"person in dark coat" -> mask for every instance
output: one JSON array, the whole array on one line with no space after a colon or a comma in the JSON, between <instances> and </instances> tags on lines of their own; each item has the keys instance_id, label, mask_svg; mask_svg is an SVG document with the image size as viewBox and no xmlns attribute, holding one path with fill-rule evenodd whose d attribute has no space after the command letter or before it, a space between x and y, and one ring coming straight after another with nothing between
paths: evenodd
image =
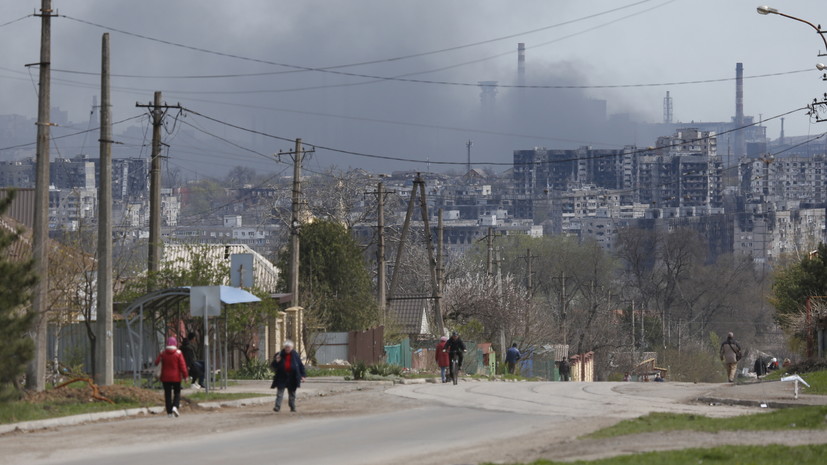
<instances>
[{"instance_id":1,"label":"person in dark coat","mask_svg":"<svg viewBox=\"0 0 827 465\"><path fill-rule=\"evenodd\" d=\"M725 341L721 344L720 351L720 358L724 365L729 382L735 382L738 362L742 356L741 351L741 347L735 339L733 333L729 332Z\"/></svg>"},{"instance_id":2,"label":"person in dark coat","mask_svg":"<svg viewBox=\"0 0 827 465\"><path fill-rule=\"evenodd\" d=\"M204 365L202 361L196 359L195 349L193 345L197 335L193 332L189 332L186 338L183 339L179 348L183 355L186 362L187 368L192 379L191 386L196 389L200 389L204 384Z\"/></svg>"},{"instance_id":3,"label":"person in dark coat","mask_svg":"<svg viewBox=\"0 0 827 465\"><path fill-rule=\"evenodd\" d=\"M570 374L571 368L567 358L563 357L559 363L559 370L561 381L570 381Z\"/></svg>"},{"instance_id":4,"label":"person in dark coat","mask_svg":"<svg viewBox=\"0 0 827 465\"><path fill-rule=\"evenodd\" d=\"M513 343L511 347L507 349L506 354L505 361L507 365L507 369L509 374L514 374L515 372L516 363L520 360L521 356L520 352L517 347L517 343Z\"/></svg>"},{"instance_id":5,"label":"person in dark coat","mask_svg":"<svg viewBox=\"0 0 827 465\"><path fill-rule=\"evenodd\" d=\"M300 387L301 383L306 377L305 368L301 360L300 354L294 350L294 345L292 341L286 340L282 350L276 354L271 364L271 367L275 373L271 388L277 388L277 395L275 400L274 411L279 413L285 389L287 389L289 398L288 402L291 412L296 412L296 390Z\"/></svg>"}]
</instances>

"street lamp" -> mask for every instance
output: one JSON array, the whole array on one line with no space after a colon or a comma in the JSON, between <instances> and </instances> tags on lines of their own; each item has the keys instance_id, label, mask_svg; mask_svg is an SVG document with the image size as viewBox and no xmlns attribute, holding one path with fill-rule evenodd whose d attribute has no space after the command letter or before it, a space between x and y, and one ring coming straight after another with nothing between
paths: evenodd
<instances>
[{"instance_id":1,"label":"street lamp","mask_svg":"<svg viewBox=\"0 0 827 465\"><path fill-rule=\"evenodd\" d=\"M785 14L780 12L776 9L768 6L757 6L757 12L762 15L774 14L798 21L806 24L815 29L822 39L824 43L825 47L825 52L827 52L827 38L825 38L825 34L827 31L821 31L820 25L816 25L810 22L800 18ZM826 56L823 54L819 54L819 56Z\"/></svg>"},{"instance_id":2,"label":"street lamp","mask_svg":"<svg viewBox=\"0 0 827 465\"><path fill-rule=\"evenodd\" d=\"M820 24L817 25L803 19L782 13L776 9L768 6L759 6L756 11L762 15L766 15L773 14L781 16L801 22L813 28L821 38L825 46L825 52L827 53L827 37L824 36L827 31L822 31ZM812 103L807 106L808 110L808 115L815 118L816 122L822 122L827 121L827 118L823 118L819 115L827 105L827 93L825 93L824 100L820 101L815 98ZM820 71L827 69L824 64L819 63L815 67ZM827 54L818 53L818 56L827 56ZM822 79L827 81L827 74L825 74Z\"/></svg>"}]
</instances>

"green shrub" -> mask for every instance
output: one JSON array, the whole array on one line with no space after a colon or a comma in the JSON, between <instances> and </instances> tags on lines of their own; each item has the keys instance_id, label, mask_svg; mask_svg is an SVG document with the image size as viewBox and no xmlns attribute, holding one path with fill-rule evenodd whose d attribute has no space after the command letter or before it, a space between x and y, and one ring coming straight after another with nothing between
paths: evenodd
<instances>
[{"instance_id":1,"label":"green shrub","mask_svg":"<svg viewBox=\"0 0 827 465\"><path fill-rule=\"evenodd\" d=\"M351 372L354 380L364 380L366 377L368 371L368 367L366 363L362 361L358 361L351 366Z\"/></svg>"},{"instance_id":2,"label":"green shrub","mask_svg":"<svg viewBox=\"0 0 827 465\"><path fill-rule=\"evenodd\" d=\"M398 365L394 365L386 363L379 363L368 366L368 373L384 377L391 376L401 376L403 368Z\"/></svg>"},{"instance_id":3,"label":"green shrub","mask_svg":"<svg viewBox=\"0 0 827 465\"><path fill-rule=\"evenodd\" d=\"M262 380L271 378L273 374L267 362L254 358L246 362L235 374L235 378L240 379Z\"/></svg>"}]
</instances>

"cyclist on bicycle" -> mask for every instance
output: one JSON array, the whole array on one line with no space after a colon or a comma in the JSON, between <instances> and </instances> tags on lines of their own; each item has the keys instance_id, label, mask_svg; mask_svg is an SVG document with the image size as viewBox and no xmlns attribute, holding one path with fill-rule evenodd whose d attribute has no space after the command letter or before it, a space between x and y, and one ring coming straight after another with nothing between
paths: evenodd
<instances>
[{"instance_id":1,"label":"cyclist on bicycle","mask_svg":"<svg viewBox=\"0 0 827 465\"><path fill-rule=\"evenodd\" d=\"M455 330L444 346L444 350L448 352L449 356L449 359L453 359L455 355L457 359L457 366L458 370L461 368L463 360L463 354L466 350L466 346L459 336L459 335Z\"/></svg>"}]
</instances>

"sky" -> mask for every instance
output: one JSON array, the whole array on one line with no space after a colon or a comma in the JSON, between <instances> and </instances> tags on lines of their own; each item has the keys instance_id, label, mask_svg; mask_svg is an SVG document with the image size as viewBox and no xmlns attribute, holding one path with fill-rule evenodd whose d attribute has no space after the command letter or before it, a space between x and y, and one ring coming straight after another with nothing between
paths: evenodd
<instances>
[{"instance_id":1,"label":"sky","mask_svg":"<svg viewBox=\"0 0 827 465\"><path fill-rule=\"evenodd\" d=\"M735 112L735 63L745 64L744 114L765 119L769 138L779 137L780 115L785 114L785 135L815 135L827 131L827 123L815 123L800 109L827 90L814 64L826 61L823 39L805 24L776 15L759 16L755 0L521 0L517 2L490 0L300 0L168 1L52 0L59 16L52 19L52 105L68 113L69 123L53 130L58 135L98 126L92 111L93 98L99 94L101 35L110 32L112 87L112 120L117 122L115 156L147 156L150 133L147 112L134 104L151 102L154 91L162 91L165 102L186 108L167 112L164 136L169 166L187 177L219 176L240 164L266 173L289 168L273 154L291 150L296 137L315 149L305 164L310 169L361 167L373 171L417 170L428 171L463 170L470 139L473 166L505 170L516 149L647 146L655 141L638 123L662 123L664 96L670 91L675 122L729 121ZM15 114L34 119L37 108L37 68L25 66L39 61L40 19L29 15L40 7L40 0L0 0L0 115ZM815 22L827 21L827 7L823 0L790 0L770 5L785 13ZM55 140L52 156L97 155L97 136L87 134ZM499 82L493 107L481 106L479 81ZM517 42L526 43L526 70L523 88L517 76ZM0 140L0 158L9 158L8 142Z\"/></svg>"}]
</instances>

